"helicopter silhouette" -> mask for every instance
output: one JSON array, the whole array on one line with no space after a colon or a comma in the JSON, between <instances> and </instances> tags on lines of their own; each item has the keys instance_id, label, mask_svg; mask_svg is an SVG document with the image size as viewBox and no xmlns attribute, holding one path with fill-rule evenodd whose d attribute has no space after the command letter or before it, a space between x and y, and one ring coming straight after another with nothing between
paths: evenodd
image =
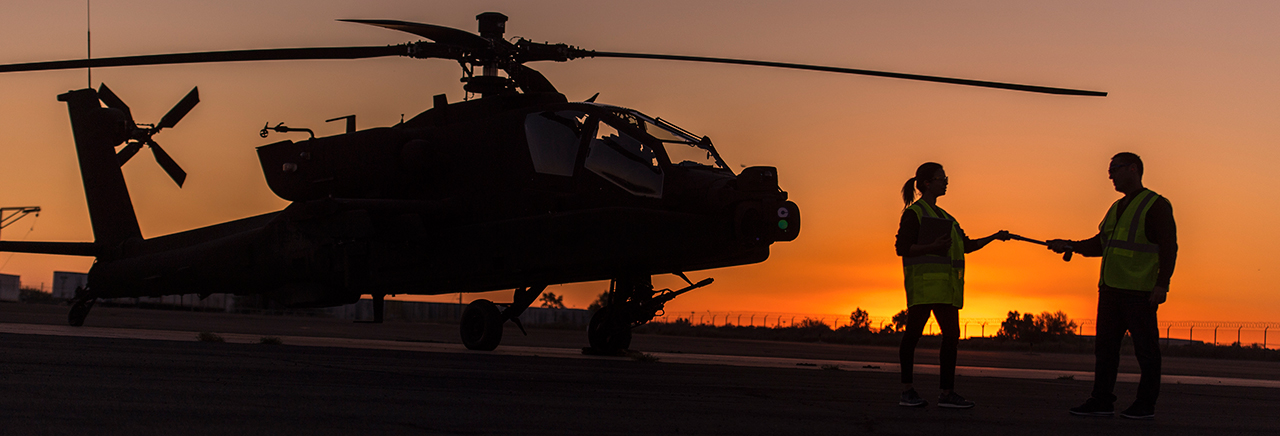
<instances>
[{"instance_id":1,"label":"helicopter silhouette","mask_svg":"<svg viewBox=\"0 0 1280 436\"><path fill-rule=\"evenodd\" d=\"M506 320L523 329L519 317L549 285L609 279L607 303L592 316L586 332L591 349L606 352L629 348L632 329L657 317L672 298L712 283L710 278L694 283L685 273L766 261L772 243L795 240L801 228L800 209L779 186L777 168L756 165L734 173L708 138L639 111L593 101L571 102L528 63L602 57L710 62L843 73L1062 95L1106 96L1101 92L855 69L737 59L594 51L568 45L504 40L506 15L490 11L478 15L479 34L442 26L389 20L341 20L415 34L427 40L387 46L264 49L167 54L0 65L0 72L33 71L142 65L305 59L355 59L394 56L454 60L464 67L464 89L481 98L451 103L438 94L431 108L394 126L356 130L353 116L348 118L345 134L276 142L256 148L269 189L291 204L279 211L154 238L143 238L120 167L145 146L179 187L187 174L151 137L177 124L200 101L195 88L155 124L136 124L126 103L106 86L70 91L57 97L68 106L94 237L94 242L0 242L0 251L94 256L87 286L77 290L68 318L70 325L81 326L98 298L225 293L262 296L287 307L324 307L354 303L367 293L375 299L375 322L381 320L385 294L431 295L515 289L511 302L471 301L462 313L459 332L467 349L492 350L499 345ZM652 275L675 274L688 284L679 290L653 288ZM306 131L278 124L259 133Z\"/></svg>"}]
</instances>

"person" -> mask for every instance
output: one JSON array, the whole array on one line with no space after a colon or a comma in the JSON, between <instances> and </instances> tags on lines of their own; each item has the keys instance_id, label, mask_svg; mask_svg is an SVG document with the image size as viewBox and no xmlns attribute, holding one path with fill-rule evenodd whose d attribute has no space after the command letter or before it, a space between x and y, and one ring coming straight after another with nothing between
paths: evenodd
<instances>
[{"instance_id":1,"label":"person","mask_svg":"<svg viewBox=\"0 0 1280 436\"><path fill-rule=\"evenodd\" d=\"M896 252L903 260L908 319L906 329L900 347L901 380L905 388L898 403L902 406L922 407L928 404L913 388L913 365L915 349L931 314L936 318L943 337L940 352L940 387L939 406L949 408L971 408L976 404L954 392L955 369L960 332L958 312L963 306L964 255L982 248L993 240L1010 240L1009 232L1003 230L981 239L970 240L953 217L937 205L937 198L946 194L949 179L940 164L929 162L919 166L914 177L908 180L902 189L902 198L905 206L896 239ZM923 236L931 240L920 240L930 226L926 221L932 221L932 226L938 228L936 237ZM917 189L920 194L919 200L914 200Z\"/></svg>"},{"instance_id":2,"label":"person","mask_svg":"<svg viewBox=\"0 0 1280 436\"><path fill-rule=\"evenodd\" d=\"M1070 250L1085 256L1102 257L1098 296L1095 342L1095 378L1091 396L1082 405L1069 409L1070 414L1085 416L1112 416L1117 398L1113 392L1116 381L1122 341L1126 331L1130 333L1141 372L1136 401L1120 416L1136 419L1152 419L1160 387L1161 357L1158 342L1157 308L1166 301L1177 252L1176 226L1169 200L1144 187L1142 182L1143 164L1139 156L1125 151L1111 158L1108 172L1115 189L1125 195L1111 206L1094 237L1081 241L1058 239L1046 241L1051 250L1062 254Z\"/></svg>"}]
</instances>

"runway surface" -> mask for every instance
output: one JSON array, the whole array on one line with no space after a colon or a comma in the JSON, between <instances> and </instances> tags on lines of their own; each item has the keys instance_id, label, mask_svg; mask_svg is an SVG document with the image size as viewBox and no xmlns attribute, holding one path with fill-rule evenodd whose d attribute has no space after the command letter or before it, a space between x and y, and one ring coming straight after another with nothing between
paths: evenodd
<instances>
[{"instance_id":1,"label":"runway surface","mask_svg":"<svg viewBox=\"0 0 1280 436\"><path fill-rule=\"evenodd\" d=\"M566 348L523 346L503 346L492 352L477 352L468 350L460 344L444 343L425 343L398 341L307 336L272 336L285 344L304 346L431 352L436 353L479 353L517 356L597 359L602 357L584 354L580 348ZM897 374L901 368L896 363L846 360L652 352L638 352L634 358L649 359L672 363L742 366L769 368L823 369ZM198 338L198 332L185 331L18 324L0 323L0 333L107 338L122 338L179 341L190 341ZM1093 372L1065 370L963 366L957 366L957 375L968 376L1050 380L1066 378L1093 381ZM1274 388L1280 390L1280 381L1237 378L1178 375L1163 375L1162 383ZM223 333L217 336L229 343L260 344L263 335ZM938 375L938 365L917 364L915 373ZM1121 382L1137 383L1141 374L1123 373L1117 378Z\"/></svg>"},{"instance_id":2,"label":"runway surface","mask_svg":"<svg viewBox=\"0 0 1280 436\"><path fill-rule=\"evenodd\" d=\"M96 310L78 336L51 335L65 328L48 323L26 324L27 333L0 333L0 434L549 434L1053 434L1276 434L1280 428L1273 414L1280 409L1280 392L1273 388L1180 384L1165 382L1156 421L1138 422L1118 418L1078 418L1064 411L1085 398L1091 383L1080 379L1024 379L960 375L957 390L979 404L971 410L915 409L897 407L897 375L883 367L879 371L823 370L820 357L836 352L824 347L790 356L747 356L774 364L733 365L726 354L701 352L718 348L699 341L663 343L668 338L637 336L637 344L646 344L648 358L582 356L574 347L558 346L555 332L537 331L548 343L519 343L527 338L515 337L497 353L467 352L454 343L386 338L405 326L338 325L314 320L247 320L234 329L211 330L199 314L152 315L124 312L121 319L176 317L205 331L219 331L228 343L196 342L194 333L152 320L142 329L93 326L94 315L111 320ZM304 324L311 330L354 331L360 335L282 335ZM936 376L918 376L917 388L931 401ZM0 307L4 332L25 328L6 322L22 317ZM1120 408L1133 397L1135 384L1119 383ZM258 344L263 335L281 336L284 345ZM256 331L228 332L250 324Z\"/></svg>"}]
</instances>

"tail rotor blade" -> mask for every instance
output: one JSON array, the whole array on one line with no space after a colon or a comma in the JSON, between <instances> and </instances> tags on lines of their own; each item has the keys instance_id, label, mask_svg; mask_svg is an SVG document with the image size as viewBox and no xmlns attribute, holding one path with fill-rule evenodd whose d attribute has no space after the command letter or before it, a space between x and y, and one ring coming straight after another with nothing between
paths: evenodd
<instances>
[{"instance_id":1,"label":"tail rotor blade","mask_svg":"<svg viewBox=\"0 0 1280 436\"><path fill-rule=\"evenodd\" d=\"M180 121L195 105L199 103L198 87L194 87L190 92L167 113L156 126L157 129L170 128Z\"/></svg>"},{"instance_id":2,"label":"tail rotor blade","mask_svg":"<svg viewBox=\"0 0 1280 436\"><path fill-rule=\"evenodd\" d=\"M142 148L142 144L138 142L130 142L116 155L119 163L122 167L126 163Z\"/></svg>"},{"instance_id":3,"label":"tail rotor blade","mask_svg":"<svg viewBox=\"0 0 1280 436\"><path fill-rule=\"evenodd\" d=\"M133 124L130 108L103 83L98 90L98 97L108 107L121 110L129 120L129 124Z\"/></svg>"},{"instance_id":4,"label":"tail rotor blade","mask_svg":"<svg viewBox=\"0 0 1280 436\"><path fill-rule=\"evenodd\" d=\"M174 181L181 188L187 175L185 171L154 141L148 141L147 144L152 151L156 161Z\"/></svg>"}]
</instances>

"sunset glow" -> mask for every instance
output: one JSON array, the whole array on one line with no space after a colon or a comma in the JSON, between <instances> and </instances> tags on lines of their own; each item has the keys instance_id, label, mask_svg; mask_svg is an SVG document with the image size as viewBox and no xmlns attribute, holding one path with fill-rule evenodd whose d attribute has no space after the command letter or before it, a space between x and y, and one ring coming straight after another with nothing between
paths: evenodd
<instances>
[{"instance_id":1,"label":"sunset glow","mask_svg":"<svg viewBox=\"0 0 1280 436\"><path fill-rule=\"evenodd\" d=\"M802 210L805 225L797 241L776 244L765 263L689 273L691 280L714 276L715 284L674 300L667 312L733 311L846 314L858 306L876 316L890 316L905 307L901 264L892 247L902 206L897 192L922 161L942 162L950 178L950 190L939 201L974 239L1003 229L1035 239L1090 238L1116 194L1106 176L1107 160L1118 151L1136 152L1146 161L1145 185L1172 200L1179 231L1179 259L1162 320L1279 321L1280 293L1270 275L1280 261L1280 252L1263 247L1280 236L1280 191L1272 193L1280 154L1280 80L1279 4L1263 2L1073 2L681 1L619 2L577 1L268 1L170 2L154 0L105 0L92 3L93 57L234 49L399 44L417 39L408 34L335 21L344 18L395 19L475 30L475 14L496 10L508 15L507 36L563 43L596 50L771 60L1107 91L1108 97L1065 97L825 73L663 61L595 59L533 64L573 102L601 93L598 101L644 111L711 138L730 167L776 165L781 186ZM129 103L137 120L156 121L193 86L200 86L202 103L176 127L155 137L190 174L179 190L147 155L123 167L144 236L153 237L281 209L287 204L268 190L253 148L291 136L258 137L263 123L310 127L320 135L340 134L345 126L324 120L356 113L359 128L393 125L430 107L433 95L445 93L451 102L463 99L458 65L444 60L379 59L352 61L306 61L108 68L92 71L93 87L104 82ZM0 187L0 206L42 206L43 212L3 230L3 240L92 241L66 109L56 95L86 86L86 72L78 71L0 74ZM1077 257L1068 263L1037 244L998 241L967 257L965 318L1003 318L1007 312L1065 311L1074 318L1093 318L1099 259ZM85 2L17 0L0 5L0 64L84 58ZM52 271L88 271L90 258L0 253L0 273L21 275L25 286L51 286ZM571 307L585 308L608 284L598 282L550 287ZM655 277L659 287L680 287L678 277ZM455 293L434 300L458 301Z\"/></svg>"}]
</instances>

